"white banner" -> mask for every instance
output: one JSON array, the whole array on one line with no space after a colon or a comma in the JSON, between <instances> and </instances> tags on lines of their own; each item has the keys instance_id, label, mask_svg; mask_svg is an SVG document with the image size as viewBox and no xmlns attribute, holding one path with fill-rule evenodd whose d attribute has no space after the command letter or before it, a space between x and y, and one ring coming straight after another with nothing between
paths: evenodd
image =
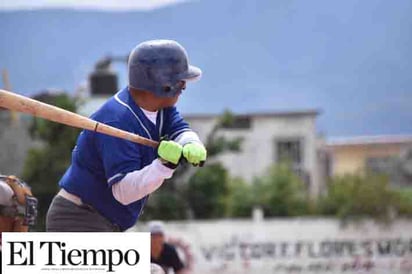
<instances>
[{"instance_id":1,"label":"white banner","mask_svg":"<svg viewBox=\"0 0 412 274\"><path fill-rule=\"evenodd\" d=\"M37 274L57 274L61 273L74 274L92 274L107 273L124 274L135 273L150 274L150 233L2 233L2 273L13 274L20 274L24 273Z\"/></svg>"},{"instance_id":2,"label":"white banner","mask_svg":"<svg viewBox=\"0 0 412 274\"><path fill-rule=\"evenodd\" d=\"M168 238L177 245L183 258L189 265L193 274L225 274L274 273L278 274L287 273L329 274L333 273L358 274L412 274L412 221L397 221L389 225L375 223L370 221L342 226L338 220L324 219L298 219L286 218L254 222L250 220L234 220L175 222L166 223L165 227ZM144 230L138 226L136 230Z\"/></svg>"}]
</instances>

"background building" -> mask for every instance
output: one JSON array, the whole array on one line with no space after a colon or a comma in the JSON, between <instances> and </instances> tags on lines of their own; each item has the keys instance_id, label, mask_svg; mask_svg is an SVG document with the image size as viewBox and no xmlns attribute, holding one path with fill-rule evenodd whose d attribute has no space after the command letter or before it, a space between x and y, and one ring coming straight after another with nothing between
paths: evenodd
<instances>
[{"instance_id":1,"label":"background building","mask_svg":"<svg viewBox=\"0 0 412 274\"><path fill-rule=\"evenodd\" d=\"M311 195L315 196L320 193L323 184L323 180L320 173L321 169L320 162L318 158L318 136L316 128L316 119L319 113L317 110L304 110L300 111L255 113L236 115L233 125L218 131L223 136L229 138L234 138L241 137L243 140L240 153L224 153L218 157L232 176L237 176L242 178L251 183L254 177L263 175L266 170L273 164L283 161L290 161L296 173L303 178ZM190 123L191 127L200 135L201 139L205 140L217 121L219 115L184 115L186 120Z\"/></svg>"},{"instance_id":2,"label":"background building","mask_svg":"<svg viewBox=\"0 0 412 274\"><path fill-rule=\"evenodd\" d=\"M0 174L11 174L20 175L22 171L26 155L30 147L34 146L35 144L30 135L28 129L30 125L30 117L23 115L18 115L5 109L0 109Z\"/></svg>"},{"instance_id":3,"label":"background building","mask_svg":"<svg viewBox=\"0 0 412 274\"><path fill-rule=\"evenodd\" d=\"M399 186L412 185L412 157L411 153L412 147L412 135L406 135L402 136L370 136L332 139L327 142L325 148L329 157L330 164L329 175L341 175L359 172L366 170L374 172L384 173L389 175L392 183Z\"/></svg>"}]
</instances>

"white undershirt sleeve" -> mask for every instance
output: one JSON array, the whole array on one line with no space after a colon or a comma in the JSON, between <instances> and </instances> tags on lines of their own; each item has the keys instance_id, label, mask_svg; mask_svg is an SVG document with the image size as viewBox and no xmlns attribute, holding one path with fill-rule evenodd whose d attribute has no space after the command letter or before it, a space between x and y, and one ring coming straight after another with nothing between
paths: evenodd
<instances>
[{"instance_id":1,"label":"white undershirt sleeve","mask_svg":"<svg viewBox=\"0 0 412 274\"><path fill-rule=\"evenodd\" d=\"M202 143L200 139L196 133L192 131L187 131L183 132L173 140L183 146L188 143L198 143L202 144Z\"/></svg>"},{"instance_id":2,"label":"white undershirt sleeve","mask_svg":"<svg viewBox=\"0 0 412 274\"><path fill-rule=\"evenodd\" d=\"M151 164L144 167L143 169L134 171L129 173L120 181L116 183L112 186L112 192L115 199L124 205L127 205L131 203L141 199L147 195L153 192L161 186L165 179L171 178L174 170L167 167L162 164L159 159L155 159Z\"/></svg>"}]
</instances>

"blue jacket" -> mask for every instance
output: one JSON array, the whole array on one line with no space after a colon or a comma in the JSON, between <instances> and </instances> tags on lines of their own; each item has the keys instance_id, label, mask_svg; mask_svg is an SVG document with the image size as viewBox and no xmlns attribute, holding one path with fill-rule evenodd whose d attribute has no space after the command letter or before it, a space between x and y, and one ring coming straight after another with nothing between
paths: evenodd
<instances>
[{"instance_id":1,"label":"blue jacket","mask_svg":"<svg viewBox=\"0 0 412 274\"><path fill-rule=\"evenodd\" d=\"M84 203L89 204L110 221L119 226L121 230L126 230L135 224L143 208L148 196L143 198L128 205L123 205L115 199L112 193L111 186L120 181L128 172L139 170L153 162L157 157L155 148L142 145L118 138L86 130L83 130L78 137L76 145L72 153L72 163L58 184L67 191L80 197ZM188 125L179 114L175 107L163 109L158 112L156 126L152 123L135 103L129 92L128 88L124 88L108 100L91 118L95 120L132 133L157 141L162 137L167 135L169 139L174 139L182 132L191 130Z\"/></svg>"}]
</instances>

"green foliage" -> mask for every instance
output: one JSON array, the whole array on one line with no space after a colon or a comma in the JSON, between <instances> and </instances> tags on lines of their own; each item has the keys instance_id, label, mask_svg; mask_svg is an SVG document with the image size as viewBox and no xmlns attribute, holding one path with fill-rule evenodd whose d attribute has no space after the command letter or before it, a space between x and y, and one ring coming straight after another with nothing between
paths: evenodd
<instances>
[{"instance_id":1,"label":"green foliage","mask_svg":"<svg viewBox=\"0 0 412 274\"><path fill-rule=\"evenodd\" d=\"M255 194L255 190L252 185L248 184L240 178L230 180L229 184L228 207L228 216L233 217L250 217L252 212L253 207L257 204L257 198Z\"/></svg>"},{"instance_id":2,"label":"green foliage","mask_svg":"<svg viewBox=\"0 0 412 274\"><path fill-rule=\"evenodd\" d=\"M71 158L71 152L75 144L79 130L60 124L48 121L38 118L34 118L31 126L29 130L31 135L42 143L41 147L32 148L27 154L22 175L23 179L31 186L33 194L39 199L39 209L38 224L35 230L44 230L44 226L45 216L50 203L58 188L58 182L65 171L70 164ZM71 111L75 112L76 108L75 102L65 94L57 94L59 95L45 97L43 101Z\"/></svg>"},{"instance_id":3,"label":"green foliage","mask_svg":"<svg viewBox=\"0 0 412 274\"><path fill-rule=\"evenodd\" d=\"M382 175L368 173L364 174L356 174L334 177L329 183L327 194L320 199L319 207L320 213L327 215L335 215L343 220L354 219L358 219L361 217L370 217L382 221L389 221L393 212L398 208L398 201L396 193L390 189L387 177Z\"/></svg>"},{"instance_id":4,"label":"green foliage","mask_svg":"<svg viewBox=\"0 0 412 274\"><path fill-rule=\"evenodd\" d=\"M146 212L142 216L142 220L160 219L163 220L172 220L185 219L186 215L186 208L185 201L179 196L177 192L169 189L162 189L161 191L157 191L153 194L150 195L149 201L147 205L144 210ZM167 182L164 183L167 184Z\"/></svg>"},{"instance_id":5,"label":"green foliage","mask_svg":"<svg viewBox=\"0 0 412 274\"><path fill-rule=\"evenodd\" d=\"M24 166L23 177L30 185L35 195L54 193L57 191L58 187L57 182L70 164L70 156L59 147L58 148L46 145L42 148L37 148L29 150L26 157Z\"/></svg>"},{"instance_id":6,"label":"green foliage","mask_svg":"<svg viewBox=\"0 0 412 274\"><path fill-rule=\"evenodd\" d=\"M227 140L227 139L221 136L217 136L219 137L213 137L213 139L209 139L207 144L206 147L208 154L208 158L213 157L218 155L226 151L230 151L235 152L240 151L241 144L242 142L242 138L235 138L231 140Z\"/></svg>"},{"instance_id":7,"label":"green foliage","mask_svg":"<svg viewBox=\"0 0 412 274\"><path fill-rule=\"evenodd\" d=\"M234 152L238 152L241 150L241 146L243 139L241 138L236 138L228 139L218 135L218 131L223 128L230 126L234 121L234 115L228 110L227 110L219 117L217 122L212 129L207 138L206 144L206 148L208 152L208 157L209 159L222 153L228 151Z\"/></svg>"},{"instance_id":8,"label":"green foliage","mask_svg":"<svg viewBox=\"0 0 412 274\"><path fill-rule=\"evenodd\" d=\"M219 211L214 209L215 205L210 205L213 201L208 197L201 194L202 188L206 185L210 184L212 192L215 187L219 188L220 183L226 188L228 183L228 176L221 166L217 167L213 165L209 168L208 163L213 161L214 158L225 151L230 151L235 152L240 150L241 142L241 138L227 139L218 135L218 131L225 125L233 121L233 115L227 110L218 120L206 139L205 147L208 153L208 158L206 162L206 166L202 168L193 168L190 164L184 163L180 164L174 173L173 177L163 184L163 186L152 195L146 207L143 218L166 219L180 219L188 217L188 212L193 212L195 217L204 218L223 216L225 211ZM218 174L211 174L211 181L207 182L209 175L206 174L214 169L218 170ZM216 205L216 208L222 208L226 206L226 201L219 201L220 204ZM214 176L221 176L224 182L217 182ZM208 208L204 211L197 205L207 205ZM194 181L200 178L204 181L200 183L194 183ZM196 200L192 198L193 193L197 193ZM188 179L192 182L189 187L187 184ZM217 216L212 216L215 211ZM196 170L195 175L191 174ZM193 203L185 202L190 200Z\"/></svg>"},{"instance_id":9,"label":"green foliage","mask_svg":"<svg viewBox=\"0 0 412 274\"><path fill-rule=\"evenodd\" d=\"M293 172L289 165L285 164L281 164L271 167L267 175L260 178L257 178L254 184L258 204L263 208L265 215L269 217L276 216L296 216L306 214L309 212L307 192L302 180Z\"/></svg>"},{"instance_id":10,"label":"green foliage","mask_svg":"<svg viewBox=\"0 0 412 274\"><path fill-rule=\"evenodd\" d=\"M410 187L408 188L403 188L395 190L395 195L397 196L398 204L398 211L397 209L398 215L399 215L403 217L412 217L412 188Z\"/></svg>"},{"instance_id":11,"label":"green foliage","mask_svg":"<svg viewBox=\"0 0 412 274\"><path fill-rule=\"evenodd\" d=\"M227 204L227 198L229 190L229 178L226 170L221 164L217 163L206 166L196 172L189 180L187 190L187 201L194 214L195 218L203 219L224 217L225 215Z\"/></svg>"},{"instance_id":12,"label":"green foliage","mask_svg":"<svg viewBox=\"0 0 412 274\"><path fill-rule=\"evenodd\" d=\"M226 109L218 119L217 128L221 128L230 127L234 122L235 121L233 113L230 110Z\"/></svg>"},{"instance_id":13,"label":"green foliage","mask_svg":"<svg viewBox=\"0 0 412 274\"><path fill-rule=\"evenodd\" d=\"M30 127L30 134L32 137L40 140L52 147L60 146L63 150L69 148L71 151L76 140L79 130L75 129L59 123L56 123L39 118L34 118ZM57 94L59 95L45 97L43 101L46 103L54 105L72 112L76 112L76 105L74 100L70 98L65 94Z\"/></svg>"}]
</instances>

